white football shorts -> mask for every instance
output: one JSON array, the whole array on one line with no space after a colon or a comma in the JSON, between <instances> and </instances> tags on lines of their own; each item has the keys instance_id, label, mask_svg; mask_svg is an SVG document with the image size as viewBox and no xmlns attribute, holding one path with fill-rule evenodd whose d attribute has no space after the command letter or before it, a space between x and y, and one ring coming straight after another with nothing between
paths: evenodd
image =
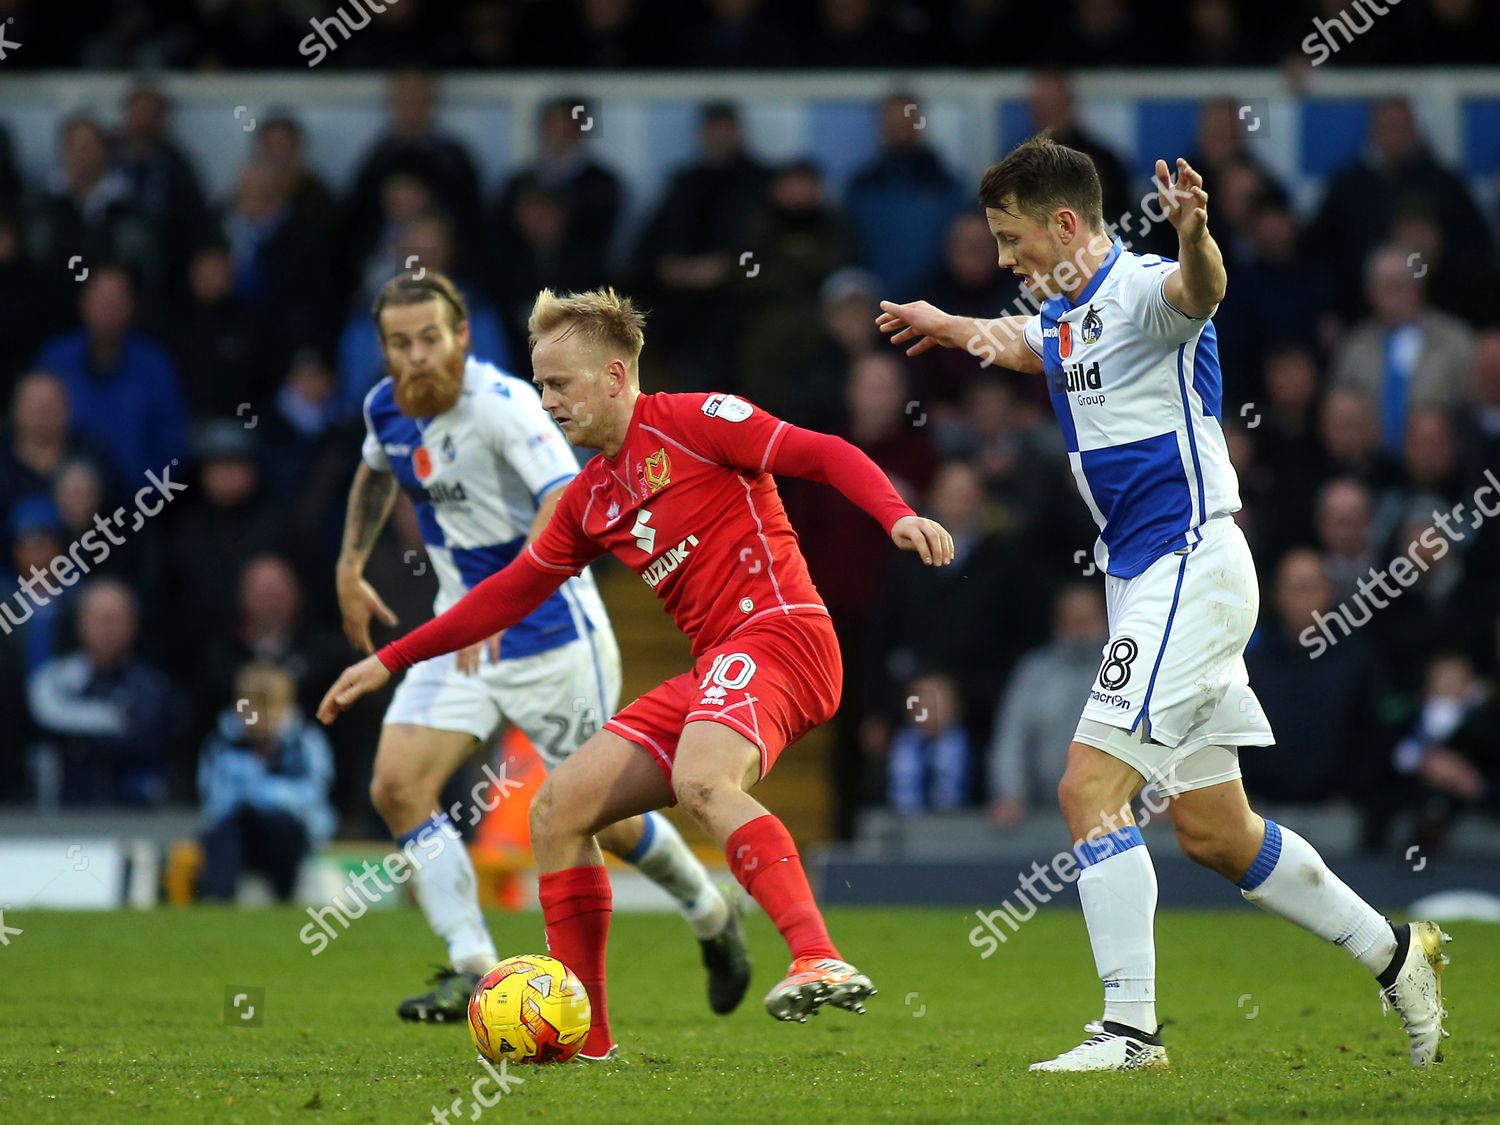
<instances>
[{"instance_id":1,"label":"white football shorts","mask_svg":"<svg viewBox=\"0 0 1500 1125\"><path fill-rule=\"evenodd\" d=\"M1251 687L1243 655L1259 614L1259 590L1252 557L1242 532L1230 517L1219 517L1204 523L1198 543L1162 557L1135 578L1105 577L1110 637L1082 715L1077 739L1127 761L1149 780L1183 791L1239 776L1237 755L1231 767L1223 755L1240 747L1272 745L1275 737ZM1214 769L1185 768L1185 758L1211 748ZM1101 728L1113 728L1101 739Z\"/></svg>"},{"instance_id":2,"label":"white football shorts","mask_svg":"<svg viewBox=\"0 0 1500 1125\"><path fill-rule=\"evenodd\" d=\"M611 629L589 629L584 636L542 653L492 662L486 651L476 672L468 676L457 669L457 654L450 653L413 665L399 684L384 717L384 723L407 723L435 729L470 733L484 743L505 720L525 733L550 771L592 736L618 708L622 680L620 651Z\"/></svg>"}]
</instances>

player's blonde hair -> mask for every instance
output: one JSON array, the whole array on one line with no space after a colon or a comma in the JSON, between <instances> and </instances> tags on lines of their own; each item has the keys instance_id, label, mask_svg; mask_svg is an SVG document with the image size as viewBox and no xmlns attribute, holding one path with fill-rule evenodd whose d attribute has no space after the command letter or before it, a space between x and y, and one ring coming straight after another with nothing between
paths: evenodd
<instances>
[{"instance_id":1,"label":"player's blonde hair","mask_svg":"<svg viewBox=\"0 0 1500 1125\"><path fill-rule=\"evenodd\" d=\"M566 335L576 332L592 343L607 349L620 349L630 364L635 364L644 346L644 315L628 297L622 297L612 286L578 293L559 295L549 288L541 290L534 303L528 322L529 348L534 349L539 340L562 326L569 327Z\"/></svg>"}]
</instances>

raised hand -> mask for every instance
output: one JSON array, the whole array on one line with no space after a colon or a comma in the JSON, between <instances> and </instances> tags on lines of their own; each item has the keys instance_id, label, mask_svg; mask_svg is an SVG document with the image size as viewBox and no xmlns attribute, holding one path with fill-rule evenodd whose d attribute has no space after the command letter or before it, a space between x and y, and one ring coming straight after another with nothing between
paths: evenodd
<instances>
[{"instance_id":1,"label":"raised hand","mask_svg":"<svg viewBox=\"0 0 1500 1125\"><path fill-rule=\"evenodd\" d=\"M1175 184L1170 179L1166 160L1158 159L1155 168L1155 182L1161 207L1171 225L1177 230L1180 241L1193 244L1207 233L1207 209L1208 195L1204 189L1202 176L1182 157L1176 160L1177 174Z\"/></svg>"}]
</instances>

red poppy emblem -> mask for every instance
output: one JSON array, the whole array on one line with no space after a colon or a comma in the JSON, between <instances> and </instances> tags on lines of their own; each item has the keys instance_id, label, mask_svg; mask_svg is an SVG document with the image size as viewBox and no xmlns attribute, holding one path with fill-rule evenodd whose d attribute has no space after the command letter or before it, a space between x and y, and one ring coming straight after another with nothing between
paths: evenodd
<instances>
[{"instance_id":1,"label":"red poppy emblem","mask_svg":"<svg viewBox=\"0 0 1500 1125\"><path fill-rule=\"evenodd\" d=\"M1071 332L1071 325L1067 322L1061 322L1058 329L1059 333L1059 356L1065 359L1069 357L1072 349Z\"/></svg>"},{"instance_id":2,"label":"red poppy emblem","mask_svg":"<svg viewBox=\"0 0 1500 1125\"><path fill-rule=\"evenodd\" d=\"M432 473L432 464L430 454L424 446L419 446L413 454L413 463L415 474L419 480L426 480Z\"/></svg>"}]
</instances>

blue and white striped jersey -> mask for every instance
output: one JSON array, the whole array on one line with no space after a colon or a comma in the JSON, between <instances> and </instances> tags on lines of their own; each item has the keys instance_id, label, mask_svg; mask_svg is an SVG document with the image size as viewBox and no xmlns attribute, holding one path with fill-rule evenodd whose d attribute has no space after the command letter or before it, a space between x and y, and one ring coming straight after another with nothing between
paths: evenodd
<instances>
[{"instance_id":1,"label":"blue and white striped jersey","mask_svg":"<svg viewBox=\"0 0 1500 1125\"><path fill-rule=\"evenodd\" d=\"M410 418L397 409L392 378L386 376L368 394L363 405L367 431L361 454L371 470L393 473L414 504L423 539L439 585L433 612L443 613L476 584L508 564L521 551L543 495L576 476L579 467L567 440L542 408L539 395L529 383L472 356L467 359L460 398L450 410L431 418ZM591 574L587 570L567 582L532 614L501 636L502 660L544 652L585 635L586 629L608 629L607 615Z\"/></svg>"},{"instance_id":2,"label":"blue and white striped jersey","mask_svg":"<svg viewBox=\"0 0 1500 1125\"><path fill-rule=\"evenodd\" d=\"M1077 484L1101 531L1095 547L1095 562L1110 575L1127 578L1140 574L1161 556L1201 541L1200 527L1208 520L1240 509L1238 484L1222 431L1221 375L1214 327L1210 319L1192 320L1169 305L1163 293L1164 280L1179 267L1175 261L1127 252L1118 241L1075 303L1064 295L1047 300L1025 326L1025 342L1043 361L1052 404L1060 422Z\"/></svg>"}]
</instances>

